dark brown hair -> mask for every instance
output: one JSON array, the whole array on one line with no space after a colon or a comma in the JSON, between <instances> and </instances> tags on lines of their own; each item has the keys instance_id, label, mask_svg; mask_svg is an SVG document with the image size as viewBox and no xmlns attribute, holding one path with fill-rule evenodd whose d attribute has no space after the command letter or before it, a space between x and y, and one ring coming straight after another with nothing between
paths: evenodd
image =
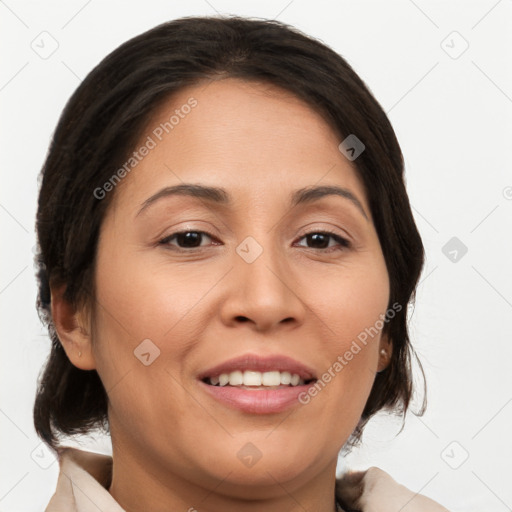
<instances>
[{"instance_id":1,"label":"dark brown hair","mask_svg":"<svg viewBox=\"0 0 512 512\"><path fill-rule=\"evenodd\" d=\"M51 352L39 378L33 413L36 432L49 447L57 450L60 437L87 433L98 427L108 432L108 398L97 371L77 369L69 360L57 336L50 309L50 283L65 285L65 299L78 308L94 302L93 278L100 225L115 192L99 200L93 192L107 182L134 148L148 120L163 102L182 88L203 81L230 77L276 85L292 93L318 111L342 139L354 133L366 149L353 163L364 184L390 279L390 306L396 302L403 307L385 325L393 345L392 357L388 368L377 375L361 420L346 446L359 444L364 425L378 410L385 409L405 415L412 397L413 387L411 357L414 353L409 340L407 321L408 305L414 300L416 287L424 262L424 249L414 221L405 187L403 157L393 129L385 113L365 84L342 57L324 44L281 22L237 17L186 17L162 24L126 42L110 54L89 73L69 100L60 118L42 171L36 224L39 248L36 258L39 292L37 306L41 320L47 325L52 344ZM422 415L426 405L426 395L423 401Z\"/></svg>"}]
</instances>

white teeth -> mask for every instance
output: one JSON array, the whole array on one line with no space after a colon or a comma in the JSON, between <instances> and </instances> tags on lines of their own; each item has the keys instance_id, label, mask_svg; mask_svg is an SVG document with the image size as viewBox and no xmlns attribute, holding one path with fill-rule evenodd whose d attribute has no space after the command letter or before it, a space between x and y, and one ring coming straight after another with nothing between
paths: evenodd
<instances>
[{"instance_id":1,"label":"white teeth","mask_svg":"<svg viewBox=\"0 0 512 512\"><path fill-rule=\"evenodd\" d=\"M229 379L229 384L233 386L236 385L243 385L244 383L244 377L242 372L240 371L234 371L229 374L227 374Z\"/></svg>"},{"instance_id":2,"label":"white teeth","mask_svg":"<svg viewBox=\"0 0 512 512\"><path fill-rule=\"evenodd\" d=\"M243 374L243 385L248 386L261 386L262 382L262 376L261 372L252 371L246 370ZM242 383L236 383L234 384L231 382L231 378L234 372L229 375L229 385L240 385Z\"/></svg>"},{"instance_id":3,"label":"white teeth","mask_svg":"<svg viewBox=\"0 0 512 512\"><path fill-rule=\"evenodd\" d=\"M297 374L292 374L286 371L282 372L277 371L261 372L248 370L242 371L237 370L230 373L223 373L218 376L210 377L208 382L212 385L216 385L225 386L229 384L230 386L277 387L281 385L287 386L288 385L296 386L305 384L305 381Z\"/></svg>"},{"instance_id":4,"label":"white teeth","mask_svg":"<svg viewBox=\"0 0 512 512\"><path fill-rule=\"evenodd\" d=\"M262 374L262 380L261 384L265 386L279 386L281 383L280 372L278 371L273 371L269 372L266 372ZM230 383L231 385L231 380Z\"/></svg>"},{"instance_id":5,"label":"white teeth","mask_svg":"<svg viewBox=\"0 0 512 512\"><path fill-rule=\"evenodd\" d=\"M290 384L292 376L290 372L284 371L286 372L281 372L280 375L281 384L286 385Z\"/></svg>"}]
</instances>

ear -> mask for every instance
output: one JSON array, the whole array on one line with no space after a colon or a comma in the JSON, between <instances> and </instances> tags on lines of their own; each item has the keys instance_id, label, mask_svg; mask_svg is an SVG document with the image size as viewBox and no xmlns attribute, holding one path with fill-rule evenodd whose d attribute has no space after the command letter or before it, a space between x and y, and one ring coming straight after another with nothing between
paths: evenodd
<instances>
[{"instance_id":1,"label":"ear","mask_svg":"<svg viewBox=\"0 0 512 512\"><path fill-rule=\"evenodd\" d=\"M91 370L96 368L94 357L92 351L91 342L90 327L85 320L85 315L81 312L76 311L72 304L64 299L65 285L55 287L51 287L51 309L53 320L58 337L71 363L78 368L84 370Z\"/></svg>"},{"instance_id":2,"label":"ear","mask_svg":"<svg viewBox=\"0 0 512 512\"><path fill-rule=\"evenodd\" d=\"M377 372L380 372L387 368L390 363L393 349L392 343L387 334L383 333L380 340L379 349L379 356Z\"/></svg>"}]
</instances>

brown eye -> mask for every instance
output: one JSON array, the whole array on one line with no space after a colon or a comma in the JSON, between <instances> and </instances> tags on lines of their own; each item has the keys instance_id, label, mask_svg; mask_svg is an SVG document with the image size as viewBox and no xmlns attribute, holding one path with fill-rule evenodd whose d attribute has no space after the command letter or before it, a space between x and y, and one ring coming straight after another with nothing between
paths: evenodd
<instances>
[{"instance_id":1,"label":"brown eye","mask_svg":"<svg viewBox=\"0 0 512 512\"><path fill-rule=\"evenodd\" d=\"M308 248L323 250L341 249L350 247L350 242L344 238L334 233L330 232L312 232L303 236L301 240L305 239ZM331 240L336 241L338 245L336 248L336 244L330 244Z\"/></svg>"},{"instance_id":2,"label":"brown eye","mask_svg":"<svg viewBox=\"0 0 512 512\"><path fill-rule=\"evenodd\" d=\"M205 238L212 239L210 235L202 231L195 231L189 230L174 233L166 237L159 241L159 244L163 245L167 245L171 246L176 245L181 249L190 249L202 247L201 243ZM170 243L174 241L174 239L176 243Z\"/></svg>"}]
</instances>

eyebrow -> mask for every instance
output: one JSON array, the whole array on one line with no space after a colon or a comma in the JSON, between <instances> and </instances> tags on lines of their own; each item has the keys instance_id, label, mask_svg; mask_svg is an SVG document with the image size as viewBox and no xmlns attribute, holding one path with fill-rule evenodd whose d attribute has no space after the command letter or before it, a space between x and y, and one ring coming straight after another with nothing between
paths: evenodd
<instances>
[{"instance_id":1,"label":"eyebrow","mask_svg":"<svg viewBox=\"0 0 512 512\"><path fill-rule=\"evenodd\" d=\"M186 184L177 185L163 188L143 202L141 207L136 216L140 214L150 206L159 200L165 197L176 196L187 196L206 200L218 204L227 205L231 203L231 199L229 194L226 190L221 188L196 184ZM336 186L311 186L294 191L291 196L291 208L301 204L307 204L329 196L338 196L349 200L361 212L367 221L368 217L361 203L355 195L348 189Z\"/></svg>"}]
</instances>

